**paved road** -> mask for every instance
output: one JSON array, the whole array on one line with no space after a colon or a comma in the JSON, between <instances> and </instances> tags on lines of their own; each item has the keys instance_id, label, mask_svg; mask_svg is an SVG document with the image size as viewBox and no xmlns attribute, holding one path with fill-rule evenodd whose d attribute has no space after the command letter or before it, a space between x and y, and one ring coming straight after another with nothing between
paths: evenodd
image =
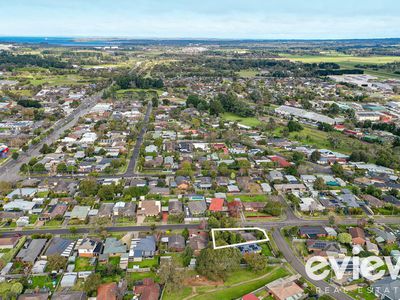
<instances>
[{"instance_id":1,"label":"paved road","mask_svg":"<svg viewBox=\"0 0 400 300\"><path fill-rule=\"evenodd\" d=\"M320 295L327 294L332 297L339 300L352 300L352 298L343 292L339 289L331 285L324 281L316 281L311 279L306 273L304 264L300 260L293 252L293 251L283 237L280 230L274 230L272 235L277 246L287 261L295 270L297 272L304 278L310 282L315 286L320 289Z\"/></svg>"},{"instance_id":2,"label":"paved road","mask_svg":"<svg viewBox=\"0 0 400 300\"><path fill-rule=\"evenodd\" d=\"M96 178L100 178L115 179L119 178L143 177L135 173L135 169L140 152L141 147L143 143L144 137L146 133L149 120L152 110L152 102L149 102L146 111L143 121L143 125L140 131L135 144L132 155L129 162L127 169L124 174L112 175L100 175ZM72 174L74 175L44 176L37 176L33 175L32 178L38 178L55 179L59 180L64 179L76 179L83 178L87 176L87 174Z\"/></svg>"},{"instance_id":3,"label":"paved road","mask_svg":"<svg viewBox=\"0 0 400 300\"><path fill-rule=\"evenodd\" d=\"M85 99L79 107L74 110L71 114L61 121L58 121L53 127L53 132L36 145L31 145L26 153L21 153L19 158L16 160L12 160L12 159L8 161L0 167L0 181L16 181L22 178L19 174L19 171L22 164L29 162L31 158L39 155L43 144L50 144L54 142L68 129L75 125L79 118L87 113L97 102L101 97L101 91L92 96Z\"/></svg>"},{"instance_id":4,"label":"paved road","mask_svg":"<svg viewBox=\"0 0 400 300\"><path fill-rule=\"evenodd\" d=\"M71 233L70 229L66 228L61 228L57 229L37 229L14 231L0 232L0 236L4 237L8 236L12 236L18 234L22 235L43 234L48 234L46 233L55 234L69 234ZM109 232L121 232L144 231L151 231L151 226L143 225L134 225L130 226L119 226L105 227L104 229ZM160 225L156 226L156 230L172 230L188 228L189 229L194 229L199 227L199 224L172 224L168 225ZM94 228L89 226L84 228L77 228L76 233L88 233L93 232Z\"/></svg>"},{"instance_id":5,"label":"paved road","mask_svg":"<svg viewBox=\"0 0 400 300\"><path fill-rule=\"evenodd\" d=\"M140 149L142 145L145 133L146 133L149 120L152 110L152 102L150 101L149 100L145 116L144 117L143 124L137 139L128 167L126 171L123 175L123 176L130 177L135 175L135 169L137 161L138 158L140 153Z\"/></svg>"}]
</instances>

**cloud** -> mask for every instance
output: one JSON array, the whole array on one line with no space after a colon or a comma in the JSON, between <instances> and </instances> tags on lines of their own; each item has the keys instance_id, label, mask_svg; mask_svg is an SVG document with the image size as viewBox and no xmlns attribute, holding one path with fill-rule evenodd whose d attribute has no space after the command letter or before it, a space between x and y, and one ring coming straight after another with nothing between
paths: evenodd
<instances>
[{"instance_id":1,"label":"cloud","mask_svg":"<svg viewBox=\"0 0 400 300\"><path fill-rule=\"evenodd\" d=\"M400 37L400 4L392 0L373 1L369 0L360 1L354 0L309 0L305 1L285 0L204 0L200 1L180 0L121 0L113 2L107 0L63 1L39 0L35 1L22 0L0 2L0 35L67 36L112 36L177 38L182 37L201 38L205 37L214 38L345 38L392 37Z\"/></svg>"}]
</instances>

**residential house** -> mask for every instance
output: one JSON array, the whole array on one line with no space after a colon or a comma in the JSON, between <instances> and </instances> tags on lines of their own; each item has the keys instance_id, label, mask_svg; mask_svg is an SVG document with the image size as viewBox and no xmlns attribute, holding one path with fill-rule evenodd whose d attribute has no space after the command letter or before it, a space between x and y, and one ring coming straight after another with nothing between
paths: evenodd
<instances>
[{"instance_id":1,"label":"residential house","mask_svg":"<svg viewBox=\"0 0 400 300\"><path fill-rule=\"evenodd\" d=\"M385 243L392 244L396 242L396 237L393 233L377 228L372 228L371 230L376 236L376 238L375 238L378 243Z\"/></svg>"},{"instance_id":2,"label":"residential house","mask_svg":"<svg viewBox=\"0 0 400 300\"><path fill-rule=\"evenodd\" d=\"M153 279L149 278L144 278L141 284L135 286L134 289L134 293L139 296L138 299L141 300L158 300L160 296L160 292L161 290L159 284L155 283Z\"/></svg>"},{"instance_id":3,"label":"residential house","mask_svg":"<svg viewBox=\"0 0 400 300\"><path fill-rule=\"evenodd\" d=\"M181 252L184 250L185 246L185 240L183 236L178 234L174 234L174 235L168 237L168 249L171 251L177 252Z\"/></svg>"},{"instance_id":4,"label":"residential house","mask_svg":"<svg viewBox=\"0 0 400 300\"><path fill-rule=\"evenodd\" d=\"M90 210L90 206L83 206L75 205L69 215L70 217L70 219L77 219L83 221L85 221L87 218L88 214Z\"/></svg>"},{"instance_id":5,"label":"residential house","mask_svg":"<svg viewBox=\"0 0 400 300\"><path fill-rule=\"evenodd\" d=\"M327 237L327 234L325 230L322 226L302 226L301 228L300 226L299 233L300 237L305 238L313 239L323 237Z\"/></svg>"},{"instance_id":6,"label":"residential house","mask_svg":"<svg viewBox=\"0 0 400 300\"><path fill-rule=\"evenodd\" d=\"M146 238L134 239L132 240L129 253L129 257L131 258L135 261L141 261L146 258L150 258L154 257L156 250L156 242L154 237L152 236L147 236Z\"/></svg>"},{"instance_id":7,"label":"residential house","mask_svg":"<svg viewBox=\"0 0 400 300\"><path fill-rule=\"evenodd\" d=\"M140 201L139 204L137 214L140 215L148 217L149 216L158 216L161 212L161 203L160 201L152 200L143 200L145 201Z\"/></svg>"},{"instance_id":8,"label":"residential house","mask_svg":"<svg viewBox=\"0 0 400 300\"><path fill-rule=\"evenodd\" d=\"M176 199L170 199L168 203L168 210L169 214L174 215L180 214L183 213L183 207L182 202Z\"/></svg>"},{"instance_id":9,"label":"residential house","mask_svg":"<svg viewBox=\"0 0 400 300\"><path fill-rule=\"evenodd\" d=\"M305 299L307 296L304 291L295 281L297 277L295 276L293 277L281 278L274 281L266 285L267 290L271 293L276 300L289 300L296 299L298 300Z\"/></svg>"},{"instance_id":10,"label":"residential house","mask_svg":"<svg viewBox=\"0 0 400 300\"><path fill-rule=\"evenodd\" d=\"M105 218L109 219L112 217L113 213L114 203L102 203L100 206L97 216L100 218Z\"/></svg>"},{"instance_id":11,"label":"residential house","mask_svg":"<svg viewBox=\"0 0 400 300\"><path fill-rule=\"evenodd\" d=\"M103 254L110 256L121 256L122 254L127 252L127 246L117 239L112 237L109 237L105 239Z\"/></svg>"},{"instance_id":12,"label":"residential house","mask_svg":"<svg viewBox=\"0 0 400 300\"><path fill-rule=\"evenodd\" d=\"M58 203L54 205L48 205L45 211L39 216L39 220L44 221L49 221L57 217L63 217L68 207L66 204L62 203Z\"/></svg>"},{"instance_id":13,"label":"residential house","mask_svg":"<svg viewBox=\"0 0 400 300\"><path fill-rule=\"evenodd\" d=\"M207 209L207 205L205 201L206 200L198 200L194 201L189 201L187 205L187 207L191 216L203 216Z\"/></svg>"},{"instance_id":14,"label":"residential house","mask_svg":"<svg viewBox=\"0 0 400 300\"><path fill-rule=\"evenodd\" d=\"M75 241L72 240L59 237L55 237L53 238L52 238L44 254L45 256L58 255L65 257L69 257L71 254L73 250L75 245Z\"/></svg>"},{"instance_id":15,"label":"residential house","mask_svg":"<svg viewBox=\"0 0 400 300\"><path fill-rule=\"evenodd\" d=\"M373 289L374 293L378 299L385 300L396 300L400 299L400 280L396 279L393 280L391 277L385 277L377 281L371 285L372 289Z\"/></svg>"},{"instance_id":16,"label":"residential house","mask_svg":"<svg viewBox=\"0 0 400 300\"><path fill-rule=\"evenodd\" d=\"M20 239L20 237L18 236L14 236L10 237L4 237L0 238L0 249L10 249L15 248L18 243Z\"/></svg>"},{"instance_id":17,"label":"residential house","mask_svg":"<svg viewBox=\"0 0 400 300\"><path fill-rule=\"evenodd\" d=\"M275 184L274 187L278 192L286 193L289 192L293 193L294 192L305 192L306 190L306 188L304 184Z\"/></svg>"},{"instance_id":18,"label":"residential house","mask_svg":"<svg viewBox=\"0 0 400 300\"><path fill-rule=\"evenodd\" d=\"M196 256L199 255L201 250L207 247L208 243L208 236L207 232L196 232L190 234L188 242L189 246L193 249L194 253Z\"/></svg>"},{"instance_id":19,"label":"residential house","mask_svg":"<svg viewBox=\"0 0 400 300\"><path fill-rule=\"evenodd\" d=\"M15 258L16 260L28 263L34 263L41 253L46 245L47 239L34 239L26 242L22 249L19 251Z\"/></svg>"},{"instance_id":20,"label":"residential house","mask_svg":"<svg viewBox=\"0 0 400 300\"><path fill-rule=\"evenodd\" d=\"M103 243L100 241L92 239L87 238L83 238L80 242L78 240L78 245L77 249L78 251L78 255L81 257L88 257L90 258L99 256L103 249Z\"/></svg>"},{"instance_id":21,"label":"residential house","mask_svg":"<svg viewBox=\"0 0 400 300\"><path fill-rule=\"evenodd\" d=\"M365 233L363 229L358 227L354 227L349 229L349 232L352 237L352 241L353 245L361 245L361 246L365 245L366 242Z\"/></svg>"},{"instance_id":22,"label":"residential house","mask_svg":"<svg viewBox=\"0 0 400 300\"><path fill-rule=\"evenodd\" d=\"M209 207L209 211L214 212L222 212L224 209L224 203L225 203L224 199L220 198L213 198L212 200L211 198L211 203Z\"/></svg>"}]
</instances>

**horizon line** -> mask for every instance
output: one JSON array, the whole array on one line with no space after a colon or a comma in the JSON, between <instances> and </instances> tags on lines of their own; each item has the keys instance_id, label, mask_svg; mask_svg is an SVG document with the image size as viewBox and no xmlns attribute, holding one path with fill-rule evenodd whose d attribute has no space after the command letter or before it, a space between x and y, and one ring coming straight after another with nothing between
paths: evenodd
<instances>
[{"instance_id":1,"label":"horizon line","mask_svg":"<svg viewBox=\"0 0 400 300\"><path fill-rule=\"evenodd\" d=\"M373 37L363 38L359 37L349 38L250 38L232 38L210 37L152 37L118 36L117 35L113 36L79 35L68 35L64 36L60 35L51 35L47 36L43 35L1 35L0 33L0 38L44 38L42 39L51 38L89 39L93 40L98 39L107 39L111 40L115 39L124 40L156 40L161 41L165 40L174 41L184 40L193 41L340 41L363 40L393 40L400 39L400 37Z\"/></svg>"}]
</instances>

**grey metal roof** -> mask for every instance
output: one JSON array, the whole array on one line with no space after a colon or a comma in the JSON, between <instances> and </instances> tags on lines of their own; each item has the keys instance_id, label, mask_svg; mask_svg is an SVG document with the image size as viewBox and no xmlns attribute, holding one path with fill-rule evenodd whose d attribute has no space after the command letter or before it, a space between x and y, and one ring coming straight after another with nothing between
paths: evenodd
<instances>
[{"instance_id":1,"label":"grey metal roof","mask_svg":"<svg viewBox=\"0 0 400 300\"><path fill-rule=\"evenodd\" d=\"M61 255L65 250L68 246L70 246L73 241L69 239L65 239L57 237L56 237L51 240L47 249L45 252L46 257L47 256L57 254Z\"/></svg>"},{"instance_id":2,"label":"grey metal roof","mask_svg":"<svg viewBox=\"0 0 400 300\"><path fill-rule=\"evenodd\" d=\"M45 239L33 239L29 244L27 248L22 248L17 255L16 258L21 260L25 262L34 262L37 258L46 244L47 240Z\"/></svg>"}]
</instances>

